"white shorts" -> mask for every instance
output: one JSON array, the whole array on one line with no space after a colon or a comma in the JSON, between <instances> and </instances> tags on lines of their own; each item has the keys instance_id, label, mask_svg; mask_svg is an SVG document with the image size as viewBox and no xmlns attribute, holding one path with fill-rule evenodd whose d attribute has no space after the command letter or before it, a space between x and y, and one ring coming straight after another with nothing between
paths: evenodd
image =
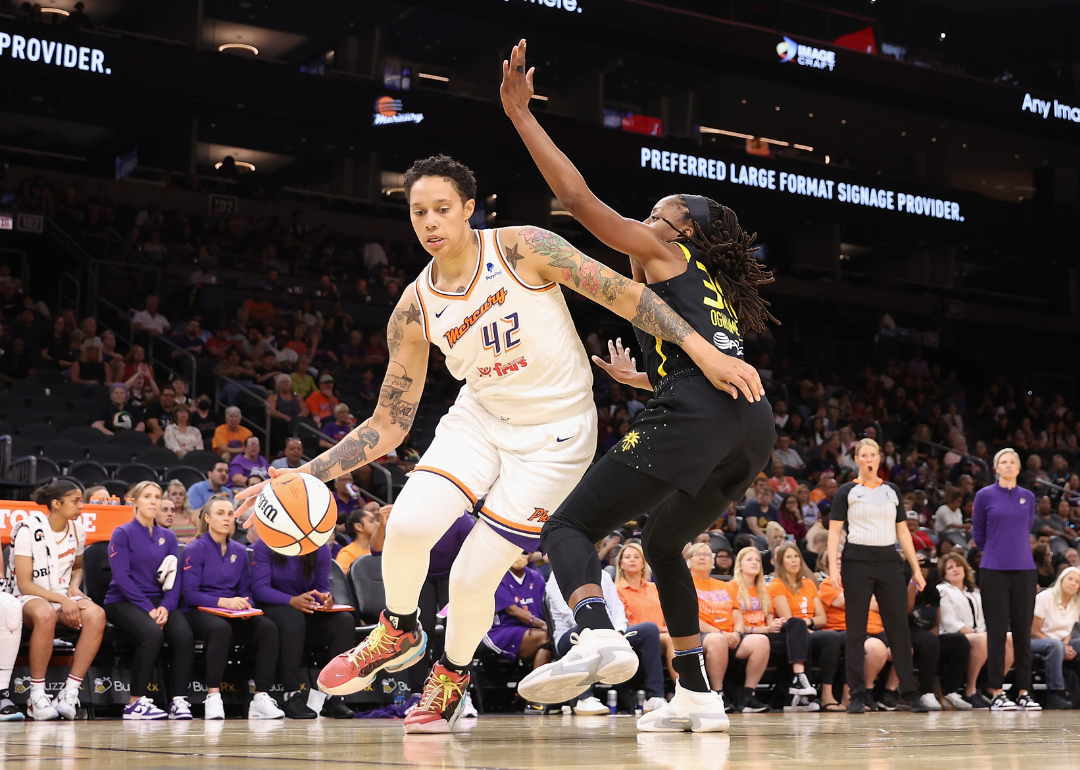
<instances>
[{"instance_id":1,"label":"white shorts","mask_svg":"<svg viewBox=\"0 0 1080 770\"><path fill-rule=\"evenodd\" d=\"M37 599L49 603L58 613L62 605L56 602L49 602L42 597L35 595L26 595L22 594L16 597L24 608L31 600ZM70 597L76 601L81 601L83 597L80 596Z\"/></svg>"},{"instance_id":2,"label":"white shorts","mask_svg":"<svg viewBox=\"0 0 1080 770\"><path fill-rule=\"evenodd\" d=\"M500 535L530 551L536 548L542 526L577 484L591 463L597 447L597 417L595 408L557 422L535 425L514 425L503 423L483 408L464 388L456 402L438 424L435 438L412 472L437 474L453 483L474 506L480 498L487 498L478 515Z\"/></svg>"}]
</instances>

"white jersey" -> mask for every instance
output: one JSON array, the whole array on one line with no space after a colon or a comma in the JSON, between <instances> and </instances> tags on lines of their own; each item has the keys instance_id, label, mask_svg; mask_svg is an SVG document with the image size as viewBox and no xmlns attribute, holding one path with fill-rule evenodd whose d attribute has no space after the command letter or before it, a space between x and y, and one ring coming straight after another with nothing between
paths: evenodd
<instances>
[{"instance_id":1,"label":"white jersey","mask_svg":"<svg viewBox=\"0 0 1080 770\"><path fill-rule=\"evenodd\" d=\"M77 557L83 554L86 544L86 532L80 520L71 521L63 532L54 532L48 524L48 517L43 514L37 514L34 521L19 524L15 534L12 551L14 556L27 556L33 559L33 582L50 591L66 595L70 587L71 576ZM16 596L21 595L16 580L11 580L11 589ZM12 577L14 576L14 557L8 569Z\"/></svg>"},{"instance_id":2,"label":"white jersey","mask_svg":"<svg viewBox=\"0 0 1080 770\"><path fill-rule=\"evenodd\" d=\"M504 259L497 230L480 230L476 271L464 293L451 293L435 289L430 262L414 283L421 306L425 337L440 348L453 377L465 380L467 388L487 411L505 423L528 425L548 423L578 415L592 408L592 375L585 352L557 282L538 287L527 285Z\"/></svg>"}]
</instances>

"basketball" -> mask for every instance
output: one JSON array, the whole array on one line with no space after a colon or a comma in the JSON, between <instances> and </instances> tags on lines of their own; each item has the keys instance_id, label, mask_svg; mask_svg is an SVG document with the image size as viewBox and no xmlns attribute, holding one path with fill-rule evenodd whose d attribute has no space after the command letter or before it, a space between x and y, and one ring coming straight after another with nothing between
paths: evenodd
<instances>
[{"instance_id":1,"label":"basketball","mask_svg":"<svg viewBox=\"0 0 1080 770\"><path fill-rule=\"evenodd\" d=\"M337 522L337 505L325 484L309 474L287 473L274 478L261 492L255 503L256 526L260 537L272 550L286 556L295 556L311 553L324 544L332 537Z\"/></svg>"}]
</instances>

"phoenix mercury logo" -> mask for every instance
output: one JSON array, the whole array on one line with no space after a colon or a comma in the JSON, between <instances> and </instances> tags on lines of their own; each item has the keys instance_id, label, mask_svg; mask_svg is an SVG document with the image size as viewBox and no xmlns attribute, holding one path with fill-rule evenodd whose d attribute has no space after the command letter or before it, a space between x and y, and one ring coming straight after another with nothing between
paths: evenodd
<instances>
[{"instance_id":1,"label":"phoenix mercury logo","mask_svg":"<svg viewBox=\"0 0 1080 770\"><path fill-rule=\"evenodd\" d=\"M493 308L505 303L507 291L503 288L488 297L482 305L475 311L464 319L461 325L452 328L444 333L444 337L451 348L471 329L484 314Z\"/></svg>"},{"instance_id":2,"label":"phoenix mercury logo","mask_svg":"<svg viewBox=\"0 0 1080 770\"><path fill-rule=\"evenodd\" d=\"M423 113L415 113L403 112L403 105L401 100L388 96L383 96L375 101L375 113L373 122L374 126L398 123L420 123L424 118Z\"/></svg>"}]
</instances>

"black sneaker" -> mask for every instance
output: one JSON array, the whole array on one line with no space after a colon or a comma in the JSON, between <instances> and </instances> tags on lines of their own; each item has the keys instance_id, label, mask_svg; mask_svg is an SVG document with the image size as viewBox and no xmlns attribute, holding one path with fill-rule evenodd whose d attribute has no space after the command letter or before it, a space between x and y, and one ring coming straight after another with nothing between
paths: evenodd
<instances>
[{"instance_id":1,"label":"black sneaker","mask_svg":"<svg viewBox=\"0 0 1080 770\"><path fill-rule=\"evenodd\" d=\"M742 696L735 710L739 713L764 713L770 710L769 706L758 701L753 693Z\"/></svg>"},{"instance_id":2,"label":"black sneaker","mask_svg":"<svg viewBox=\"0 0 1080 770\"><path fill-rule=\"evenodd\" d=\"M0 690L0 722L21 721L24 719L24 715L10 699L8 690Z\"/></svg>"},{"instance_id":3,"label":"black sneaker","mask_svg":"<svg viewBox=\"0 0 1080 770\"><path fill-rule=\"evenodd\" d=\"M882 693L881 697L877 698L877 704L882 710L890 712L898 710L901 706L898 691L885 689Z\"/></svg>"},{"instance_id":4,"label":"black sneaker","mask_svg":"<svg viewBox=\"0 0 1080 770\"><path fill-rule=\"evenodd\" d=\"M1041 711L1043 707L1034 699L1030 693L1024 692L1017 698L1016 705L1018 710L1029 711Z\"/></svg>"},{"instance_id":5,"label":"black sneaker","mask_svg":"<svg viewBox=\"0 0 1080 770\"><path fill-rule=\"evenodd\" d=\"M993 698L990 704L991 711L1014 711L1018 710L1018 705L1009 699L1004 690L1002 690Z\"/></svg>"},{"instance_id":6,"label":"black sneaker","mask_svg":"<svg viewBox=\"0 0 1080 770\"><path fill-rule=\"evenodd\" d=\"M344 702L342 696L328 696L324 702L321 710L320 715L327 718L338 719L351 719L355 717L355 713Z\"/></svg>"},{"instance_id":7,"label":"black sneaker","mask_svg":"<svg viewBox=\"0 0 1080 770\"><path fill-rule=\"evenodd\" d=\"M849 703L846 709L846 713L859 714L866 713L867 709L864 697L865 696L856 694L851 696Z\"/></svg>"},{"instance_id":8,"label":"black sneaker","mask_svg":"<svg viewBox=\"0 0 1080 770\"><path fill-rule=\"evenodd\" d=\"M284 712L286 718L293 719L315 719L318 715L306 705L306 697L299 693L295 693L285 701L281 707Z\"/></svg>"},{"instance_id":9,"label":"black sneaker","mask_svg":"<svg viewBox=\"0 0 1080 770\"><path fill-rule=\"evenodd\" d=\"M1051 691L1046 699L1045 708L1051 710L1068 710L1072 709L1072 702L1059 691Z\"/></svg>"},{"instance_id":10,"label":"black sneaker","mask_svg":"<svg viewBox=\"0 0 1080 770\"><path fill-rule=\"evenodd\" d=\"M970 695L964 695L963 699L971 705L975 709L989 709L990 705L984 697L978 692L976 692Z\"/></svg>"},{"instance_id":11,"label":"black sneaker","mask_svg":"<svg viewBox=\"0 0 1080 770\"><path fill-rule=\"evenodd\" d=\"M806 696L808 697L817 695L817 691L811 683L805 673L795 674L789 686L788 691L788 695Z\"/></svg>"},{"instance_id":12,"label":"black sneaker","mask_svg":"<svg viewBox=\"0 0 1080 770\"><path fill-rule=\"evenodd\" d=\"M908 694L907 698L903 700L899 703L899 709L915 713L927 713L931 710L916 691Z\"/></svg>"}]
</instances>

